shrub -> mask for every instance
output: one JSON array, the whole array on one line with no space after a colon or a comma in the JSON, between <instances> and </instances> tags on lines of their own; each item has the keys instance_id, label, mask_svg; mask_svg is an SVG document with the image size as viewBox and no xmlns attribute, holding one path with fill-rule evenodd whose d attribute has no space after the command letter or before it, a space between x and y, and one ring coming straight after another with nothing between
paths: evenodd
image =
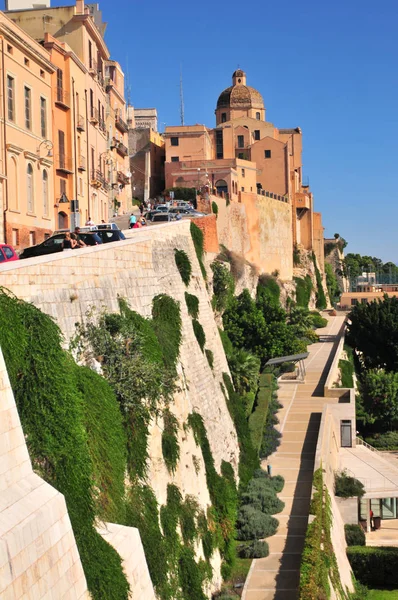
<instances>
[{"instance_id":1,"label":"shrub","mask_svg":"<svg viewBox=\"0 0 398 600\"><path fill-rule=\"evenodd\" d=\"M354 381L353 377L354 371L354 367L352 363L348 360L344 360L340 359L338 364L341 374L341 388L354 388Z\"/></svg>"},{"instance_id":2,"label":"shrub","mask_svg":"<svg viewBox=\"0 0 398 600\"><path fill-rule=\"evenodd\" d=\"M193 319L192 323L195 336L197 340L202 351L203 353L204 351L205 344L206 342L206 338L204 330L202 326L198 320L194 319Z\"/></svg>"},{"instance_id":3,"label":"shrub","mask_svg":"<svg viewBox=\"0 0 398 600\"><path fill-rule=\"evenodd\" d=\"M169 296L165 294L161 294L153 298L152 307L153 327L163 352L163 358L165 366L175 370L179 354L180 347L182 339L182 335L181 330L182 326L179 303Z\"/></svg>"},{"instance_id":4,"label":"shrub","mask_svg":"<svg viewBox=\"0 0 398 600\"><path fill-rule=\"evenodd\" d=\"M307 274L303 280L303 278L295 277L294 280L296 284L296 301L297 305L304 308L308 308L311 296L312 288L312 282L311 277Z\"/></svg>"},{"instance_id":5,"label":"shrub","mask_svg":"<svg viewBox=\"0 0 398 600\"><path fill-rule=\"evenodd\" d=\"M252 479L249 483L247 490L242 495L241 500L243 505L250 505L266 514L273 515L281 512L285 505L276 495L274 488L267 479Z\"/></svg>"},{"instance_id":6,"label":"shrub","mask_svg":"<svg viewBox=\"0 0 398 600\"><path fill-rule=\"evenodd\" d=\"M214 366L214 354L210 349L206 349L205 352L206 357L208 361L208 363L211 369L213 370Z\"/></svg>"},{"instance_id":7,"label":"shrub","mask_svg":"<svg viewBox=\"0 0 398 600\"><path fill-rule=\"evenodd\" d=\"M307 329L302 332L303 339L304 339L309 343L317 343L319 340L319 338L315 331L312 329Z\"/></svg>"},{"instance_id":8,"label":"shrub","mask_svg":"<svg viewBox=\"0 0 398 600\"><path fill-rule=\"evenodd\" d=\"M348 546L366 546L366 537L364 532L361 526L356 524L345 524L345 536L346 542Z\"/></svg>"},{"instance_id":9,"label":"shrub","mask_svg":"<svg viewBox=\"0 0 398 600\"><path fill-rule=\"evenodd\" d=\"M192 201L196 205L196 187L172 187L165 190L166 195L170 193L170 192L174 192L174 198L177 200L181 200Z\"/></svg>"},{"instance_id":10,"label":"shrub","mask_svg":"<svg viewBox=\"0 0 398 600\"><path fill-rule=\"evenodd\" d=\"M219 328L218 330L222 343L225 354L227 358L227 359L233 355L234 349L233 345L227 333L223 329Z\"/></svg>"},{"instance_id":11,"label":"shrub","mask_svg":"<svg viewBox=\"0 0 398 600\"><path fill-rule=\"evenodd\" d=\"M323 328L327 326L328 322L326 318L322 317L320 313L316 311L311 311L310 313L310 317L312 322L312 326L315 328Z\"/></svg>"},{"instance_id":12,"label":"shrub","mask_svg":"<svg viewBox=\"0 0 398 600\"><path fill-rule=\"evenodd\" d=\"M176 469L178 461L180 457L180 447L178 439L178 420L168 409L163 412L164 426L162 434L162 453L167 468L170 473L174 473Z\"/></svg>"},{"instance_id":13,"label":"shrub","mask_svg":"<svg viewBox=\"0 0 398 600\"><path fill-rule=\"evenodd\" d=\"M320 309L322 310L326 308L327 304L325 295L323 287L322 277L318 268L315 254L313 252L312 257L315 269L316 280L317 284L316 297L316 308Z\"/></svg>"},{"instance_id":14,"label":"shrub","mask_svg":"<svg viewBox=\"0 0 398 600\"><path fill-rule=\"evenodd\" d=\"M276 306L280 306L280 288L277 281L275 277L266 274L262 274L259 278L256 293L258 299L261 296L265 297L268 301L270 303Z\"/></svg>"},{"instance_id":15,"label":"shrub","mask_svg":"<svg viewBox=\"0 0 398 600\"><path fill-rule=\"evenodd\" d=\"M251 540L268 537L274 535L278 526L278 521L274 517L265 514L251 505L243 505L240 509L237 524L237 536L239 540Z\"/></svg>"},{"instance_id":16,"label":"shrub","mask_svg":"<svg viewBox=\"0 0 398 600\"><path fill-rule=\"evenodd\" d=\"M353 477L348 475L346 471L344 471L335 474L335 495L339 497L345 498L358 497L360 498L364 495L365 491L364 485L357 479Z\"/></svg>"},{"instance_id":17,"label":"shrub","mask_svg":"<svg viewBox=\"0 0 398 600\"><path fill-rule=\"evenodd\" d=\"M191 221L190 228L191 235L202 274L203 278L206 279L207 275L205 267L203 262L204 250L204 235L202 231L196 224Z\"/></svg>"},{"instance_id":18,"label":"shrub","mask_svg":"<svg viewBox=\"0 0 398 600\"><path fill-rule=\"evenodd\" d=\"M293 265L295 266L299 266L301 263L301 255L300 250L297 245L298 244L294 244L293 253Z\"/></svg>"},{"instance_id":19,"label":"shrub","mask_svg":"<svg viewBox=\"0 0 398 600\"><path fill-rule=\"evenodd\" d=\"M188 256L184 250L174 249L175 262L182 279L185 285L188 286L190 282L192 270L192 267Z\"/></svg>"},{"instance_id":20,"label":"shrub","mask_svg":"<svg viewBox=\"0 0 398 600\"><path fill-rule=\"evenodd\" d=\"M264 429L268 413L268 408L272 395L272 391L270 387L260 387L257 395L256 406L249 418L249 428L252 441L253 447L259 452L263 439ZM270 381L272 376L269 375Z\"/></svg>"},{"instance_id":21,"label":"shrub","mask_svg":"<svg viewBox=\"0 0 398 600\"><path fill-rule=\"evenodd\" d=\"M381 450L398 450L398 431L393 431L384 433L375 434L371 437L367 437L365 441L372 446Z\"/></svg>"},{"instance_id":22,"label":"shrub","mask_svg":"<svg viewBox=\"0 0 398 600\"><path fill-rule=\"evenodd\" d=\"M360 583L371 588L398 588L398 571L396 567L398 560L398 547L392 547L352 546L347 548L347 556L356 578Z\"/></svg>"},{"instance_id":23,"label":"shrub","mask_svg":"<svg viewBox=\"0 0 398 600\"><path fill-rule=\"evenodd\" d=\"M212 301L213 308L219 312L223 312L233 298L235 289L235 281L229 269L219 261L215 261L210 265L213 272L213 291L214 295Z\"/></svg>"},{"instance_id":24,"label":"shrub","mask_svg":"<svg viewBox=\"0 0 398 600\"><path fill-rule=\"evenodd\" d=\"M247 544L243 544L238 546L238 556L241 558L261 558L269 556L269 547L267 542L258 540L255 540Z\"/></svg>"},{"instance_id":25,"label":"shrub","mask_svg":"<svg viewBox=\"0 0 398 600\"><path fill-rule=\"evenodd\" d=\"M197 319L199 315L199 301L198 297L194 295L187 292L185 292L185 299L188 312L188 313L193 319Z\"/></svg>"},{"instance_id":26,"label":"shrub","mask_svg":"<svg viewBox=\"0 0 398 600\"><path fill-rule=\"evenodd\" d=\"M213 214L215 214L217 218L218 212L218 206L216 202L214 201L212 201L212 210Z\"/></svg>"},{"instance_id":27,"label":"shrub","mask_svg":"<svg viewBox=\"0 0 398 600\"><path fill-rule=\"evenodd\" d=\"M268 485L272 486L276 493L280 493L284 487L284 479L281 475L277 475L272 477L270 477L266 471L262 469L257 469L253 475L254 479L264 479L268 481Z\"/></svg>"}]
</instances>

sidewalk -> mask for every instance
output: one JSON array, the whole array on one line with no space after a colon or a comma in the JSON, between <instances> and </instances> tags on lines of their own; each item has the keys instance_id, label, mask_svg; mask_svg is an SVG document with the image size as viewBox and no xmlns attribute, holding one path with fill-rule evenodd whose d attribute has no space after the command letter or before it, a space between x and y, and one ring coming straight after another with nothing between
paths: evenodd
<instances>
[{"instance_id":1,"label":"sidewalk","mask_svg":"<svg viewBox=\"0 0 398 600\"><path fill-rule=\"evenodd\" d=\"M253 560L243 593L242 600L297 600L299 582L301 557L308 520L316 446L323 405L335 402L330 398L323 398L322 393L330 362L332 358L333 340L309 346L309 356L305 362L307 375L305 383L296 385L284 383L279 386L278 398L283 407L278 414L282 436L280 447L267 461L272 465L272 475L281 474L285 480L285 485L279 497L285 504L284 511L274 516L280 521L277 534L267 539L270 552L269 557ZM327 327L317 332L326 335L337 335L345 319L345 315L331 318ZM266 469L266 460L262 466Z\"/></svg>"}]
</instances>

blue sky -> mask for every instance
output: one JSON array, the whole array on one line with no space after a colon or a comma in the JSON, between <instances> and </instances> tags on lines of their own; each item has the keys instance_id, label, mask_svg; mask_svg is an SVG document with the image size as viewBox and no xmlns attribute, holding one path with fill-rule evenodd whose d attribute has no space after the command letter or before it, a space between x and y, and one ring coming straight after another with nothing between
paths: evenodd
<instances>
[{"instance_id":1,"label":"blue sky","mask_svg":"<svg viewBox=\"0 0 398 600\"><path fill-rule=\"evenodd\" d=\"M179 72L181 63L183 71L186 124L214 125L214 109L219 92L230 85L232 72L238 65L246 71L249 84L262 93L267 111L267 120L279 127L302 127L304 140L304 170L315 196L316 210L322 211L326 237L338 232L349 241L347 251L378 256L385 260L398 261L397 233L398 219L397 169L398 153L398 44L397 40L398 0L336 0L329 2L318 0L253 0L249 2L203 0L199 3L179 0L149 2L142 0L102 0L99 5L108 24L106 40L113 57L121 63L126 72L129 66L132 104L138 107L157 107L161 126L179 124ZM54 6L73 2L53 0Z\"/></svg>"}]
</instances>

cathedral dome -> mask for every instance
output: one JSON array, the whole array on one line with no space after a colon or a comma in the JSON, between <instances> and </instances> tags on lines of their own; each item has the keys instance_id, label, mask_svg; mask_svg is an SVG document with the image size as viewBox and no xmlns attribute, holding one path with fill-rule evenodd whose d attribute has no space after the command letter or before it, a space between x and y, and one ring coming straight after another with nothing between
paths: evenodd
<instances>
[{"instance_id":1,"label":"cathedral dome","mask_svg":"<svg viewBox=\"0 0 398 600\"><path fill-rule=\"evenodd\" d=\"M225 89L220 95L217 102L217 109L231 108L232 109L248 109L252 108L259 109L264 109L264 104L262 96L256 89L246 85L246 73L239 69L234 72L232 77L233 85Z\"/></svg>"}]
</instances>

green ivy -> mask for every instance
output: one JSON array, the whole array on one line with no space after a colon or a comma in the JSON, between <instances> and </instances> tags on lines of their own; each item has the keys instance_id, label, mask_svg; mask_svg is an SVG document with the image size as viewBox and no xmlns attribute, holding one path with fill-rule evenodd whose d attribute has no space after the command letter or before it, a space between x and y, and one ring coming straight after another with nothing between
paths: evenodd
<instances>
[{"instance_id":1,"label":"green ivy","mask_svg":"<svg viewBox=\"0 0 398 600\"><path fill-rule=\"evenodd\" d=\"M308 308L311 296L312 289L313 289L311 277L307 274L304 279L297 277L293 277L296 284L296 301L297 305L304 308Z\"/></svg>"},{"instance_id":2,"label":"green ivy","mask_svg":"<svg viewBox=\"0 0 398 600\"><path fill-rule=\"evenodd\" d=\"M202 231L196 224L191 221L190 228L191 236L194 244L195 250L199 263L203 278L207 280L207 275L205 267L203 262L204 252L204 235Z\"/></svg>"},{"instance_id":3,"label":"green ivy","mask_svg":"<svg viewBox=\"0 0 398 600\"><path fill-rule=\"evenodd\" d=\"M188 286L190 282L192 270L192 267L188 256L184 250L174 249L175 262L178 270L185 285Z\"/></svg>"},{"instance_id":4,"label":"green ivy","mask_svg":"<svg viewBox=\"0 0 398 600\"><path fill-rule=\"evenodd\" d=\"M204 349L206 341L206 336L203 328L199 321L195 319L193 319L192 323L195 336L198 342L202 352L204 352Z\"/></svg>"},{"instance_id":5,"label":"green ivy","mask_svg":"<svg viewBox=\"0 0 398 600\"><path fill-rule=\"evenodd\" d=\"M178 439L178 419L167 409L163 412L164 428L162 434L162 453L167 468L170 473L174 473L176 469L180 456L180 447Z\"/></svg>"},{"instance_id":6,"label":"green ivy","mask_svg":"<svg viewBox=\"0 0 398 600\"><path fill-rule=\"evenodd\" d=\"M214 201L212 201L212 210L213 214L215 214L217 218L219 210L218 207L217 203Z\"/></svg>"},{"instance_id":7,"label":"green ivy","mask_svg":"<svg viewBox=\"0 0 398 600\"><path fill-rule=\"evenodd\" d=\"M103 490L102 497L98 499L105 513L118 513L120 506L120 483L119 474L124 460L123 453L111 452L108 443L94 438L106 432L109 417L116 415L117 404L116 399L102 387L100 376L92 376L98 380L97 399L91 404L101 422L93 427L91 416L87 417L86 394L93 381L87 382L86 371L80 376L79 368L74 364L70 355L63 350L61 332L52 319L30 304L21 301L10 295L4 290L0 290L0 341L33 467L38 474L64 495L90 593L94 599L128 600L129 586L122 569L120 555L95 531L95 517L96 501L93 482L107 478L101 465L92 466L92 459L98 455L108 463L117 480L111 491ZM124 437L117 420L110 433L114 440ZM96 411L104 399L104 411Z\"/></svg>"},{"instance_id":8,"label":"green ivy","mask_svg":"<svg viewBox=\"0 0 398 600\"><path fill-rule=\"evenodd\" d=\"M208 363L211 369L213 370L214 366L214 354L210 349L206 349L205 352L206 357L208 361Z\"/></svg>"},{"instance_id":9,"label":"green ivy","mask_svg":"<svg viewBox=\"0 0 398 600\"><path fill-rule=\"evenodd\" d=\"M153 327L163 352L163 358L165 366L175 371L179 355L180 347L182 340L182 324L179 303L169 296L165 294L161 294L153 298L152 307Z\"/></svg>"},{"instance_id":10,"label":"green ivy","mask_svg":"<svg viewBox=\"0 0 398 600\"><path fill-rule=\"evenodd\" d=\"M322 310L326 308L327 304L325 295L323 287L322 277L318 268L315 253L312 253L312 258L314 265L317 285L316 296L316 308Z\"/></svg>"},{"instance_id":11,"label":"green ivy","mask_svg":"<svg viewBox=\"0 0 398 600\"><path fill-rule=\"evenodd\" d=\"M221 313L227 308L233 298L235 290L235 281L231 272L225 265L218 261L215 261L210 265L213 272L213 294L212 303L213 309Z\"/></svg>"},{"instance_id":12,"label":"green ivy","mask_svg":"<svg viewBox=\"0 0 398 600\"><path fill-rule=\"evenodd\" d=\"M188 312L189 316L190 316L194 319L197 319L199 315L199 301L198 297L194 295L187 292L185 292L185 299Z\"/></svg>"}]
</instances>

